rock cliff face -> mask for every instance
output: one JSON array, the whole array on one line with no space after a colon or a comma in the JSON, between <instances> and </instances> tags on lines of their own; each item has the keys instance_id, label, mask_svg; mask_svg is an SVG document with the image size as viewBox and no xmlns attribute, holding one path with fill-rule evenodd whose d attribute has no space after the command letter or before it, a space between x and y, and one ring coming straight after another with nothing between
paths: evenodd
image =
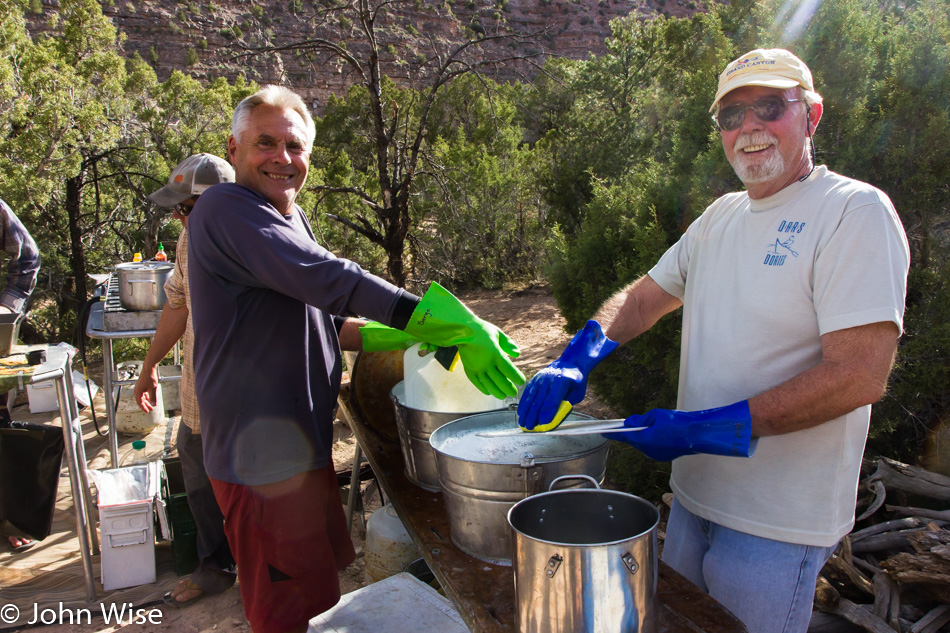
<instances>
[{"instance_id":1,"label":"rock cliff face","mask_svg":"<svg viewBox=\"0 0 950 633\"><path fill-rule=\"evenodd\" d=\"M352 81L334 65L290 51L253 52L262 47L280 47L312 37L315 29L310 19L317 3L312 0L257 0L252 3L241 0L102 0L103 12L125 36L124 51L128 56L137 53L151 64L162 81L175 69L203 80L223 76L231 80L240 75L259 83L280 83L293 87L319 112L331 93L340 94ZM446 42L462 43L470 33L462 24L481 32L494 32L502 26L515 33L526 34L544 30L544 34L509 46L514 54L544 53L579 59L603 53L611 19L634 14L648 20L662 13L682 18L696 10L696 3L673 0L448 0L419 0L404 4L393 21L404 30ZM28 13L28 27L33 31L44 31L47 16L58 9L58 0L44 0L43 15ZM391 52L410 59L402 45L412 47L387 28L384 33L389 38ZM407 83L404 66L384 64L384 72ZM494 73L499 80L511 79L519 70L510 66L500 68ZM336 34L354 48L360 46L359 37L338 29Z\"/></svg>"}]
</instances>

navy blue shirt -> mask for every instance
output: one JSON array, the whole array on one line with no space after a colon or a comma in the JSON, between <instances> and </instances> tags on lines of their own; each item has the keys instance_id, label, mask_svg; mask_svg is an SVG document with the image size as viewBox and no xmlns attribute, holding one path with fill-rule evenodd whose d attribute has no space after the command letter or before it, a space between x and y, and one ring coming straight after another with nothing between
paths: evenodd
<instances>
[{"instance_id":1,"label":"navy blue shirt","mask_svg":"<svg viewBox=\"0 0 950 633\"><path fill-rule=\"evenodd\" d=\"M189 277L195 345L194 358L197 396L202 416L203 449L207 474L218 480L249 485L272 483L309 470L331 466L332 423L341 379L341 353L333 315L360 315L391 325L395 306L405 291L361 269L357 264L334 256L316 242L303 212L297 205L289 216L282 215L265 198L243 186L229 183L214 186L201 195L189 219Z\"/></svg>"}]
</instances>

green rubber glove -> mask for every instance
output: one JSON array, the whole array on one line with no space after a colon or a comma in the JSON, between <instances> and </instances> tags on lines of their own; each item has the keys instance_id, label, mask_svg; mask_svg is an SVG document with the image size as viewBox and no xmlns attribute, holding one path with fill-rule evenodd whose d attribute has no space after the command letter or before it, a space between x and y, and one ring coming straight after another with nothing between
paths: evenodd
<instances>
[{"instance_id":1,"label":"green rubber glove","mask_svg":"<svg viewBox=\"0 0 950 633\"><path fill-rule=\"evenodd\" d=\"M368 352L404 350L421 341L403 331L395 329L377 322L369 321L359 329L362 341L362 350ZM428 347L424 343L423 348Z\"/></svg>"},{"instance_id":2,"label":"green rubber glove","mask_svg":"<svg viewBox=\"0 0 950 633\"><path fill-rule=\"evenodd\" d=\"M522 372L515 367L509 357L517 357L521 352L511 339L495 326L481 319L450 293L438 284L433 282L414 311L405 329L407 333L423 341L442 347L458 346L463 367L468 378L482 393L500 398L511 397L517 395L517 386L523 384L526 379Z\"/></svg>"}]
</instances>

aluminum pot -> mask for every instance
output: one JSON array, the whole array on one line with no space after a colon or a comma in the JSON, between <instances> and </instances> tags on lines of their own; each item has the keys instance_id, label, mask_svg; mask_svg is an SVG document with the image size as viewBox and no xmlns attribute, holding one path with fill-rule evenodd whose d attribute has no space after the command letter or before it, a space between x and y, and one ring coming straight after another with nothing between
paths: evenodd
<instances>
[{"instance_id":1,"label":"aluminum pot","mask_svg":"<svg viewBox=\"0 0 950 633\"><path fill-rule=\"evenodd\" d=\"M167 262L133 262L119 264L115 267L117 275L120 305L127 310L144 311L162 310L167 300L163 285L172 275L174 268L174 264Z\"/></svg>"},{"instance_id":2,"label":"aluminum pot","mask_svg":"<svg viewBox=\"0 0 950 633\"><path fill-rule=\"evenodd\" d=\"M605 473L608 448L607 440L599 435L573 436L555 436L542 433L525 433L514 436L491 436L495 432L517 428L515 412L506 410L478 414L449 422L432 433L428 440L435 452L438 472L450 525L450 539L459 549L476 558L496 565L511 565L512 546L507 518L508 511L517 502L531 495L544 492L556 477L568 474L586 474L602 482ZM591 417L572 413L567 420L585 420Z\"/></svg>"},{"instance_id":3,"label":"aluminum pot","mask_svg":"<svg viewBox=\"0 0 950 633\"><path fill-rule=\"evenodd\" d=\"M658 566L657 547L658 510L646 500L623 492L601 489L592 478L586 477L597 489L564 489L538 494L515 504L508 513L514 552L514 571L517 619L520 633L616 633L621 632L654 633L657 629L656 595ZM562 479L578 478L571 476L556 479L550 487Z\"/></svg>"},{"instance_id":4,"label":"aluminum pot","mask_svg":"<svg viewBox=\"0 0 950 633\"><path fill-rule=\"evenodd\" d=\"M438 472L435 453L429 442L430 434L449 422L478 413L478 411L459 413L427 411L406 406L405 382L398 382L390 392L395 408L400 444L404 459L406 476L414 484L430 492L437 492L441 489Z\"/></svg>"}]
</instances>

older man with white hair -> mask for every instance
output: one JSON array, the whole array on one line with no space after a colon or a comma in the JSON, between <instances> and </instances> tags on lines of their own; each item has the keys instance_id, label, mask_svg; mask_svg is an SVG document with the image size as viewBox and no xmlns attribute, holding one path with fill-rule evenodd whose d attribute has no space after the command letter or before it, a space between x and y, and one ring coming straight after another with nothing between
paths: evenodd
<instances>
[{"instance_id":1,"label":"older man with white hair","mask_svg":"<svg viewBox=\"0 0 950 633\"><path fill-rule=\"evenodd\" d=\"M909 256L907 239L892 203L882 191L815 165L812 137L824 111L810 71L800 58L783 49L756 49L730 63L722 73L711 110L726 156L747 190L723 196L710 205L648 273L609 299L557 360L530 381L518 409L522 425L548 424L561 401L580 402L591 370L615 348L648 330L663 316L682 306L682 345L677 410L654 410L626 419L626 427L646 427L620 437L654 459L673 462L671 484L675 496L666 534L663 559L734 612L753 633L803 633L808 627L817 575L839 540L852 529L860 466L868 431L871 405L883 395L901 331Z\"/></svg>"}]
</instances>

